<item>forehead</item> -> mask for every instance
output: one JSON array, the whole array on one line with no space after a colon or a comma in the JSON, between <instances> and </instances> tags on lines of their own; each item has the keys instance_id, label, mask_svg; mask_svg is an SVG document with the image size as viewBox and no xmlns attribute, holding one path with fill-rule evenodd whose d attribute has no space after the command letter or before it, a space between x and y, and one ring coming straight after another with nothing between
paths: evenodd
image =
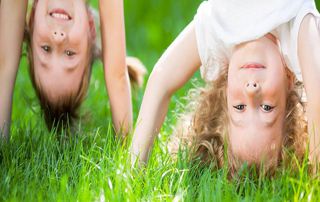
<instances>
[{"instance_id":1,"label":"forehead","mask_svg":"<svg viewBox=\"0 0 320 202\"><path fill-rule=\"evenodd\" d=\"M81 84L85 78L85 73L84 69L80 69L76 71L72 72L69 72L61 68L54 68L50 69L41 67L40 65L36 60L34 64L35 66L34 71L35 81L41 88L44 92L45 91L49 98L54 100L56 98L63 97L67 95L74 95L78 94L79 90L80 89L82 84Z\"/></svg>"},{"instance_id":2,"label":"forehead","mask_svg":"<svg viewBox=\"0 0 320 202\"><path fill-rule=\"evenodd\" d=\"M229 128L229 140L231 148L233 152L236 156L242 160L250 162L255 161L253 162L259 161L263 158L271 158L279 149L282 141L283 133L283 123L280 119L275 124L271 126L266 125L260 121L256 121L252 123L248 122L243 125L236 125L230 121Z\"/></svg>"}]
</instances>

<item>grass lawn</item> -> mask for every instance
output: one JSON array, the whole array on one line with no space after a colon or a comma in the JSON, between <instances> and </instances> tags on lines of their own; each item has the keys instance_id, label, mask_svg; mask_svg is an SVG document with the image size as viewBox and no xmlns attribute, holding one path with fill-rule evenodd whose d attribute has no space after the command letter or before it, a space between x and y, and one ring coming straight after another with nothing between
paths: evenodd
<instances>
[{"instance_id":1,"label":"grass lawn","mask_svg":"<svg viewBox=\"0 0 320 202\"><path fill-rule=\"evenodd\" d=\"M245 175L241 180L229 181L226 176L226 169L214 171L209 168L200 168L187 162L183 156L177 160L173 160L168 153L166 145L178 116L187 100L182 99L194 83L202 85L198 72L191 81L172 98L168 116L157 140L147 167L143 169L131 168L128 150L130 144L131 134L127 141L122 142L115 137L112 128L109 104L104 83L103 71L101 62L96 62L93 69L93 73L87 98L81 109L82 118L77 126L76 132L70 137L48 132L45 126L28 74L26 57L22 58L15 89L10 144L0 146L0 201L176 201L309 201L320 201L320 175L313 177L307 175L307 164L300 165L299 171L295 173L285 169L279 169L274 178L256 178ZM166 0L135 0L125 1L127 32L127 46L128 54L139 57L146 65L151 73L153 66L164 50L178 34L192 19L201 0L182 0L178 1ZM133 91L134 116L137 116L143 93L143 89ZM90 3L97 8L97 0Z\"/></svg>"}]
</instances>

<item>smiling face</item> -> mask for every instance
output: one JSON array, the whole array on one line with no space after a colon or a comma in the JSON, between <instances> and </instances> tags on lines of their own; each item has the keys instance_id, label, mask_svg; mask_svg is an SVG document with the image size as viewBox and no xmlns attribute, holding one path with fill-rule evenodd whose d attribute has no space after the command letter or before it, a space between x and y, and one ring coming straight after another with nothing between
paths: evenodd
<instances>
[{"instance_id":1,"label":"smiling face","mask_svg":"<svg viewBox=\"0 0 320 202\"><path fill-rule=\"evenodd\" d=\"M46 124L49 130L54 128L58 130L71 126L78 117L78 109L83 101L88 88L93 60L94 45L96 33L93 18L84 0L35 0L30 15L28 26L29 32L26 39L28 51L29 67L31 80L40 104Z\"/></svg>"},{"instance_id":2,"label":"smiling face","mask_svg":"<svg viewBox=\"0 0 320 202\"><path fill-rule=\"evenodd\" d=\"M90 68L91 52L91 47L94 36L94 25L91 20L86 6L84 0L42 0L37 2L35 9L34 8L31 36L32 59L35 83L40 86L47 96L53 103L66 96L76 95L78 93L81 83L85 76L86 68Z\"/></svg>"},{"instance_id":3,"label":"smiling face","mask_svg":"<svg viewBox=\"0 0 320 202\"><path fill-rule=\"evenodd\" d=\"M227 100L229 119L229 134L230 148L233 154L242 162L246 162L249 164L259 164L262 162L266 164L274 164L277 162L283 139L285 114L286 108L286 99L288 92L289 84L288 79L277 41L270 33L260 39L244 43L239 45L235 48L229 63L227 94Z\"/></svg>"}]
</instances>

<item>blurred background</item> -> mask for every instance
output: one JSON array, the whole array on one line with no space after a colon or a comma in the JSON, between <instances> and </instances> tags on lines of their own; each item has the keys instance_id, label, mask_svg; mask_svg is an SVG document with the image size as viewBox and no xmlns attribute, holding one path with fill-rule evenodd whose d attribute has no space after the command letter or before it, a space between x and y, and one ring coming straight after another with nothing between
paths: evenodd
<instances>
[{"instance_id":1,"label":"blurred background","mask_svg":"<svg viewBox=\"0 0 320 202\"><path fill-rule=\"evenodd\" d=\"M81 108L82 117L70 139L49 132L46 128L40 110L38 101L32 88L28 72L27 60L24 53L19 70L14 93L13 109L10 144L0 147L0 201L105 201L105 198L96 198L105 192L106 201L183 201L185 196L187 201L255 201L318 201L312 197L319 193L319 178L313 176L309 179L303 170L307 170L307 166L303 165L298 176L291 178L287 173L280 170L280 179L267 179L262 182L259 176L259 181L241 180L231 184L224 170L213 173L211 169L199 169L199 173L191 169L187 161L183 161L185 157L181 156L182 161L171 162L167 149L166 140L170 135L178 116L189 100L183 98L191 87L204 84L197 71L193 79L172 97L168 116L155 144L148 167L139 171L132 169L129 160L128 144L124 144L120 139L115 137L112 131L110 108L106 91L102 64L99 60L94 64L88 97ZM164 51L183 29L193 18L201 0L124 0L125 6L127 49L128 55L139 57L151 73L153 66ZM136 119L143 95L144 89L133 89L134 120ZM91 0L89 4L98 9L98 0ZM320 0L317 0L318 9L320 5Z\"/></svg>"},{"instance_id":2,"label":"blurred background","mask_svg":"<svg viewBox=\"0 0 320 202\"><path fill-rule=\"evenodd\" d=\"M164 51L170 44L193 18L202 0L125 0L125 10L127 53L128 55L138 57L146 66L150 75L154 65ZM44 122L39 115L40 110L28 74L26 57L23 57L19 71L14 95L13 120L13 125L20 127L27 127L24 125L29 124L28 127L33 128ZM103 70L101 62L97 61L94 66L89 92L86 100L81 110L83 117L83 122L91 124L84 124L92 129L98 126L103 127L110 124L111 116L109 106L103 75ZM169 111L181 109L177 105L183 106L185 102L181 97L187 94L188 89L193 86L193 82L190 82L176 93L172 100ZM136 118L142 98L144 89L134 89L133 95L134 118ZM199 76L199 72L197 72L192 81L196 81L197 85L203 83ZM90 0L91 7L98 8L98 0ZM175 112L172 116L168 116L170 125L175 121ZM320 0L316 0L318 7L320 6ZM147 81L147 76L145 82Z\"/></svg>"}]
</instances>

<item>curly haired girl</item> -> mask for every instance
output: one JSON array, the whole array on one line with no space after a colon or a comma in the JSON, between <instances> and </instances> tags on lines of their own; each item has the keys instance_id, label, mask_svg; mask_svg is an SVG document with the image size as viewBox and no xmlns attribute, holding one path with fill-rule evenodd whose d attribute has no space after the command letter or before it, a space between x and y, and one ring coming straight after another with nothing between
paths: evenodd
<instances>
[{"instance_id":1,"label":"curly haired girl","mask_svg":"<svg viewBox=\"0 0 320 202\"><path fill-rule=\"evenodd\" d=\"M171 45L157 63L148 82L132 143L131 149L133 162L138 158L140 163L146 161L155 136L159 130L164 119L170 98L174 92L184 84L201 65L201 75L209 84L209 89L202 92L189 121L191 127L184 127L184 131L178 132L188 145L192 145L195 149L195 154L202 156L203 160L216 162L217 168L223 165L222 156L224 150L228 152L230 170L237 170L241 164L246 162L250 165L264 165L269 169L276 167L281 160L286 160L284 149L294 150L300 159L305 149L305 128L301 110L300 98L297 92L297 84L303 80L308 101L307 114L309 132L310 148L310 160L317 161L319 157L319 141L320 107L319 103L320 95L318 88L320 84L320 60L316 55L320 50L320 42L319 15L312 0L283 1L221 0L211 0L202 2L194 19ZM295 82L295 76L299 82Z\"/></svg>"},{"instance_id":2,"label":"curly haired girl","mask_svg":"<svg viewBox=\"0 0 320 202\"><path fill-rule=\"evenodd\" d=\"M295 80L293 88L287 93L284 123L281 140L279 141L282 145L275 155L271 154L276 148L275 142L270 144L270 147L264 147L270 151L264 151L258 148L268 144L262 139L257 138L254 142L250 140L255 138L254 136L262 135L255 127L261 127L253 124L232 134L228 126L230 126L227 105L227 81L228 75L225 67L216 80L209 83L206 88L190 90L190 102L187 108L189 113L187 113L181 117L172 137L168 147L171 154L177 154L180 149L188 148L192 158L200 158L205 163L214 163L215 168L223 168L226 158L232 175L234 171L239 169L244 161L250 164L254 164L260 167L259 158L259 152L264 152L272 155L263 164L264 172L274 173L276 167L281 163L287 164L291 163L292 157L295 156L301 163L305 156L307 137L307 126L304 111L304 104L301 99L302 85L298 80ZM242 142L247 146L251 148L251 154L241 153L242 152L248 152L243 148L245 145L238 145ZM248 140L241 140L229 135L241 136L241 138L248 138ZM250 133L250 127L252 127L254 132ZM227 157L223 153L228 150Z\"/></svg>"}]
</instances>

